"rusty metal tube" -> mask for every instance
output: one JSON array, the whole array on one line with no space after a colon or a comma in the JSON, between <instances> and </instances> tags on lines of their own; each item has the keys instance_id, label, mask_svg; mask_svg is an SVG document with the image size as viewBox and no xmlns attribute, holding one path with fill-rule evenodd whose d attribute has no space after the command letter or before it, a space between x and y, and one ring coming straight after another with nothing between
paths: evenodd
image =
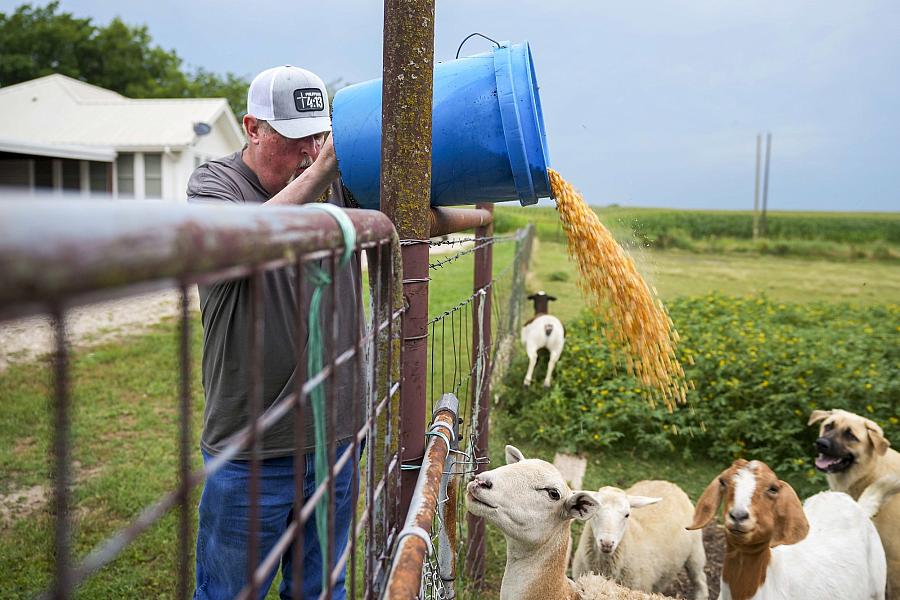
<instances>
[{"instance_id":1,"label":"rusty metal tube","mask_svg":"<svg viewBox=\"0 0 900 600\"><path fill-rule=\"evenodd\" d=\"M473 287L475 291L485 289L485 294L476 296L473 308L473 326L472 355L482 362L480 370L481 376L477 378L472 387L473 418L478 434L473 450L476 457L486 456L488 452L490 396L490 380L492 353L491 321L492 311L492 290L487 288L492 279L493 265L492 245L476 250L475 256L474 277ZM484 520L469 513L467 517L469 551L466 556L466 567L469 578L477 587L481 585L484 574ZM475 230L477 237L493 237L493 224L490 223ZM494 205L481 203L480 208L492 211ZM475 474L485 469L483 464L477 464ZM481 319L476 318L481 313Z\"/></svg>"},{"instance_id":2,"label":"rusty metal tube","mask_svg":"<svg viewBox=\"0 0 900 600\"><path fill-rule=\"evenodd\" d=\"M430 430L434 435L429 436L424 459L419 470L410 506L398 544L388 581L386 598L394 600L413 600L419 596L425 560L432 549L430 542L419 535L431 535L432 525L440 500L440 492L447 459L450 453L450 444L455 444L457 428L458 400L453 394L445 394L438 405Z\"/></svg>"},{"instance_id":3,"label":"rusty metal tube","mask_svg":"<svg viewBox=\"0 0 900 600\"><path fill-rule=\"evenodd\" d=\"M431 160L435 0L384 0L383 80L382 93L382 144L380 193L381 209L394 222L401 240L425 240L428 235L432 165ZM417 465L425 450L424 437L426 390L428 291L428 244L403 245L403 293L408 307L402 323L403 384L400 395L400 420L402 424L399 439L402 464ZM406 514L416 480L414 471L404 470L401 474L399 514Z\"/></svg>"},{"instance_id":4,"label":"rusty metal tube","mask_svg":"<svg viewBox=\"0 0 900 600\"><path fill-rule=\"evenodd\" d=\"M22 305L47 302L83 293L157 280L176 279L240 265L257 264L319 250L343 247L343 236L333 218L324 213L296 207L275 208L256 206L182 204L136 201L117 203L83 200L52 201L24 197L19 201L0 202L0 320L16 304L18 316L28 312ZM389 219L379 212L349 209L347 213L356 227L358 243L363 244L392 237L393 227ZM41 307L31 307L30 312L37 312Z\"/></svg>"},{"instance_id":5,"label":"rusty metal tube","mask_svg":"<svg viewBox=\"0 0 900 600\"><path fill-rule=\"evenodd\" d=\"M434 237L486 226L493 223L493 216L492 211L481 208L472 209L458 208L432 208L430 214L430 236Z\"/></svg>"}]
</instances>

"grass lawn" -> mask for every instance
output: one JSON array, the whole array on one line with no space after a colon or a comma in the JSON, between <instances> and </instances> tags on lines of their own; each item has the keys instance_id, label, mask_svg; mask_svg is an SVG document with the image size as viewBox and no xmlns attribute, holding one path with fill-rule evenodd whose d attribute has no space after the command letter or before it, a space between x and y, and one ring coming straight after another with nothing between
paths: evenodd
<instances>
[{"instance_id":1,"label":"grass lawn","mask_svg":"<svg viewBox=\"0 0 900 600\"><path fill-rule=\"evenodd\" d=\"M638 268L648 282L656 287L663 300L680 296L699 296L714 291L729 295L743 296L763 293L775 300L786 302L849 302L863 304L900 303L900 270L896 264L873 261L844 262L788 257L698 254L675 250L660 252L632 250ZM543 289L561 300L551 305L551 310L564 321L575 317L583 310L584 304L577 286L578 277L575 265L567 257L565 244L541 240L536 248L529 284L531 290Z\"/></svg>"}]
</instances>

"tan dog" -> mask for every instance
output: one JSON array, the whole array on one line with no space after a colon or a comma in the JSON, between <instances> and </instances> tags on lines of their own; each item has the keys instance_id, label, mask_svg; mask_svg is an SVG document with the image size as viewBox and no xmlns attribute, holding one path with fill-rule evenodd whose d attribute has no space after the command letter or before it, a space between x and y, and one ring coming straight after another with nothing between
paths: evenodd
<instances>
[{"instance_id":1,"label":"tan dog","mask_svg":"<svg viewBox=\"0 0 900 600\"><path fill-rule=\"evenodd\" d=\"M871 420L843 410L836 409L831 411L816 410L810 415L809 425L821 422L820 435L815 444L818 453L815 463L817 469L825 472L831 490L843 492L858 500L866 488L879 479L900 476L900 453L892 449L880 426ZM873 520L881 538L887 559L888 591L887 598L900 599L900 494L887 499Z\"/></svg>"}]
</instances>

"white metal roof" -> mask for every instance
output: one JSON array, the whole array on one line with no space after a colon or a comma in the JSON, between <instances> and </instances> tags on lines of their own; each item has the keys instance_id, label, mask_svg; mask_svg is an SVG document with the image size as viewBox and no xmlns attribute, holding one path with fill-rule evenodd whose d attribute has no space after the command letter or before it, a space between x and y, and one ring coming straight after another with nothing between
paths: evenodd
<instances>
[{"instance_id":1,"label":"white metal roof","mask_svg":"<svg viewBox=\"0 0 900 600\"><path fill-rule=\"evenodd\" d=\"M103 154L117 151L166 149L176 150L190 145L196 138L193 123L202 122L225 128L230 136L241 138L240 128L225 99L131 99L114 92L59 74L54 74L0 89L0 115L0 139L7 145L19 144L47 148L58 146L79 147L95 147Z\"/></svg>"}]
</instances>

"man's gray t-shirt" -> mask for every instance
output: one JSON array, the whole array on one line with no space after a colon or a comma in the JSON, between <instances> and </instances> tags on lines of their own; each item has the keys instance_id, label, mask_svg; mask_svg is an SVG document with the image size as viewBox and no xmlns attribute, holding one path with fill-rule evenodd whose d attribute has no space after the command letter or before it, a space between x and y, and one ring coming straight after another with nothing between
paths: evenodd
<instances>
[{"instance_id":1,"label":"man's gray t-shirt","mask_svg":"<svg viewBox=\"0 0 900 600\"><path fill-rule=\"evenodd\" d=\"M249 280L244 278L199 287L203 333L202 377L206 401L204 412L201 445L206 452L217 456L225 447L230 437L248 425L252 359L250 352L251 297ZM308 276L303 277L305 306L297 323L296 268L288 267L264 271L262 300L263 311L262 369L263 411L297 390L296 335L303 341L304 352L300 359L306 364L308 306L313 287ZM271 197L238 152L204 164L194 171L188 183L187 195L190 202L221 201L239 203L263 203ZM334 314L337 320L337 355L353 346L360 325L360 266L355 258L335 276L337 311L332 313L331 289L325 288L320 315L325 339L324 365L329 364L331 354L330 333ZM339 367L336 376L326 381L326 404L333 400L337 418L335 439L344 440L355 434L353 403L363 401L365 385L356 366L359 362L351 360ZM262 439L262 458L292 455L295 451L293 410L266 431ZM315 446L312 412L306 403L304 451ZM329 203L345 207L341 186L337 181L331 188ZM235 460L247 460L251 456L248 448L235 456ZM363 415L365 407L359 406L358 413ZM354 379L357 383L354 397Z\"/></svg>"}]
</instances>

